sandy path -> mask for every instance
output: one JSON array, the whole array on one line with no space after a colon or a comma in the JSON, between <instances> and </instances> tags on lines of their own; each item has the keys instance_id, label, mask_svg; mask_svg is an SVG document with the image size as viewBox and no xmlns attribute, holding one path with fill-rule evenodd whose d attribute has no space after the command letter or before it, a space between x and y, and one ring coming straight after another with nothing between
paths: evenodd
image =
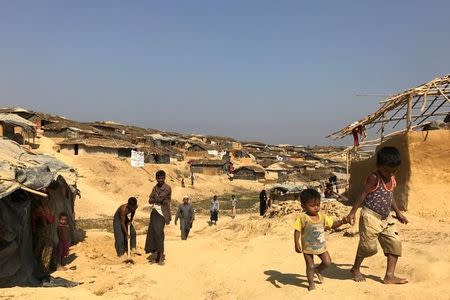
<instances>
[{"instance_id":1,"label":"sandy path","mask_svg":"<svg viewBox=\"0 0 450 300\"><path fill-rule=\"evenodd\" d=\"M220 217L218 226L208 227L206 216L198 216L189 241L180 241L178 228L173 225L168 226L166 232L166 244L167 262L165 266L150 265L144 256L135 256L136 264L127 266L115 256L112 234L105 231L88 230L86 240L70 249L76 258L69 266L77 269L52 274L83 283L76 288L13 288L0 290L0 299L227 299L292 299L296 297L320 299L338 298L343 299L450 299L450 254L448 250L450 243L450 219L445 216L433 218L409 214L411 224L399 227L404 240L404 256L399 260L398 274L410 278L410 284L401 286L386 286L380 283L385 271L385 257L380 253L365 261L363 271L369 277L366 282L357 284L351 280L348 270L353 260L359 238L345 238L340 231L329 235L328 246L335 265L326 272L327 280L313 292L308 292L306 288L305 266L302 255L294 253L291 224L293 215L277 219L261 219L255 215L240 215L234 220L228 217ZM112 215L117 207L131 195L137 196L140 203L139 217L148 217L143 208L155 179L143 170L131 168L126 160L66 156L54 151L54 141L42 137L43 151L52 154L77 168L82 177L79 182L83 197L76 202L77 218L92 218ZM150 165L145 167L150 174L162 167L169 172L169 183L173 186L174 200L180 200L183 194L189 193L193 199L243 190L260 190L264 185L255 182L235 181L231 182L222 176L198 176L195 188L182 189L177 180L178 170L187 170L185 164L177 163L170 165ZM138 237L138 247L143 253L144 234ZM138 232L145 232L145 228L138 228Z\"/></svg>"},{"instance_id":2,"label":"sandy path","mask_svg":"<svg viewBox=\"0 0 450 300\"><path fill-rule=\"evenodd\" d=\"M411 225L400 227L404 240L404 256L399 261L398 274L410 278L410 284L401 286L385 286L379 282L384 274L385 259L381 252L365 261L363 272L369 276L367 282L357 284L351 280L348 270L352 262L358 239L342 237L342 232L330 233L328 245L335 264L326 272L327 280L313 292L307 292L303 257L293 251L292 234L290 227L291 216L280 219L262 220L253 215L240 215L235 221L227 217L220 218L218 226L208 227L206 216L199 216L189 241L180 241L178 228L173 225L167 227L166 237L167 262L165 266L150 265L144 256L135 256L136 264L127 266L115 257L112 234L102 231L88 231L86 240L70 250L78 256L69 266L77 266L75 271L58 272L53 275L85 283L72 289L56 288L16 288L0 290L0 296L6 299L20 298L35 299L84 299L100 297L111 299L220 299L291 299L298 297L321 299L336 297L344 299L364 298L379 299L450 299L450 254L447 250L450 240L450 222L446 222L411 216ZM145 235L138 236L138 248L142 251Z\"/></svg>"}]
</instances>

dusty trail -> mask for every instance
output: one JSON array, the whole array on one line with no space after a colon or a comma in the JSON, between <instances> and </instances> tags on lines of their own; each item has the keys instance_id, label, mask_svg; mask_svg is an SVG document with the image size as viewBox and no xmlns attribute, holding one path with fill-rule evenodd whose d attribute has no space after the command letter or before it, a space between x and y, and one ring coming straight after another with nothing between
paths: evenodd
<instances>
[{"instance_id":1,"label":"dusty trail","mask_svg":"<svg viewBox=\"0 0 450 300\"><path fill-rule=\"evenodd\" d=\"M359 239L343 237L343 232L336 232L329 235L329 250L335 264L325 274L327 279L312 292L307 291L303 257L293 251L291 223L292 215L277 219L261 219L255 215L240 215L234 220L227 217L220 218L217 226L208 226L206 216L199 216L194 226L190 240L180 241L178 228L173 225L167 226L166 237L167 264L163 266L148 264L145 255L134 257L136 264L128 266L115 256L112 234L101 230L88 230L86 240L70 249L77 257L69 266L77 269L53 274L84 283L76 288L16 288L0 290L0 296L10 300L16 297L31 299L94 299L98 298L131 299L174 299L182 297L186 299L291 299L296 296L319 299L327 299L331 297L376 299L448 299L450 287L447 283L450 278L450 254L445 250L450 242L450 222L427 219L410 215L410 225L400 227L404 240L404 256L399 261L398 274L409 278L411 283L401 286L386 286L380 283L384 273L385 259L381 252L365 261L363 271L367 276L367 282L357 284L352 281L348 271ZM138 240L138 250L143 253L144 235L139 235Z\"/></svg>"}]
</instances>

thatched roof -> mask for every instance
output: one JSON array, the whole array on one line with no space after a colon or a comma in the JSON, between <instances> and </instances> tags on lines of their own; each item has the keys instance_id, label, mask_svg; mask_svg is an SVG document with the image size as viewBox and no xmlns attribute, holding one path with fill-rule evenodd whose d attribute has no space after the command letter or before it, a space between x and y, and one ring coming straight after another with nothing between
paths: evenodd
<instances>
[{"instance_id":1,"label":"thatched roof","mask_svg":"<svg viewBox=\"0 0 450 300\"><path fill-rule=\"evenodd\" d=\"M23 108L19 107L8 107L4 108L0 108L0 113L21 113L21 112L25 113L29 113L29 111Z\"/></svg>"},{"instance_id":2,"label":"thatched roof","mask_svg":"<svg viewBox=\"0 0 450 300\"><path fill-rule=\"evenodd\" d=\"M258 159L275 159L277 158L277 154L264 152L252 151L248 151L251 155Z\"/></svg>"},{"instance_id":3,"label":"thatched roof","mask_svg":"<svg viewBox=\"0 0 450 300\"><path fill-rule=\"evenodd\" d=\"M146 134L146 136L151 138L152 140L157 141L163 141L170 142L176 140L176 138L172 136L165 136L160 133L152 133L150 134Z\"/></svg>"},{"instance_id":4,"label":"thatched roof","mask_svg":"<svg viewBox=\"0 0 450 300\"><path fill-rule=\"evenodd\" d=\"M404 119L407 128L411 129L422 124L426 121L447 115L450 109L450 73L448 75L434 79L429 82L407 90L392 96L384 100L380 101L381 106L378 110L362 119L354 122L338 131L334 132L328 136L334 139L342 138L352 134L352 131L360 126L365 129L371 128L377 125L386 124L394 122L393 129ZM382 130L384 131L384 125Z\"/></svg>"},{"instance_id":5,"label":"thatched roof","mask_svg":"<svg viewBox=\"0 0 450 300\"><path fill-rule=\"evenodd\" d=\"M89 125L97 129L102 130L112 130L124 132L127 134L140 135L144 136L146 134L150 133L147 129L136 126L126 125L111 121L95 121L97 122L89 123Z\"/></svg>"},{"instance_id":6,"label":"thatched roof","mask_svg":"<svg viewBox=\"0 0 450 300\"><path fill-rule=\"evenodd\" d=\"M191 144L188 148L188 149L192 147L197 146L206 151L211 150L221 150L222 147L216 145L212 145L203 143L189 143Z\"/></svg>"},{"instance_id":7,"label":"thatched roof","mask_svg":"<svg viewBox=\"0 0 450 300\"><path fill-rule=\"evenodd\" d=\"M266 168L267 171L271 171L275 172L282 171L288 171L293 169L294 168L293 166L288 164L285 162L277 162L272 164L267 167Z\"/></svg>"},{"instance_id":8,"label":"thatched roof","mask_svg":"<svg viewBox=\"0 0 450 300\"><path fill-rule=\"evenodd\" d=\"M60 145L73 145L77 144L86 146L87 147L98 147L116 149L135 149L136 146L126 141L117 139L109 138L101 138L89 137L87 138L83 138L67 139L57 144Z\"/></svg>"},{"instance_id":9,"label":"thatched roof","mask_svg":"<svg viewBox=\"0 0 450 300\"><path fill-rule=\"evenodd\" d=\"M18 107L15 107L11 108L2 108L0 109L0 113L10 113L19 115L23 117L32 122L34 122L40 120L45 120L51 122L57 122L67 120L66 118L59 116L33 111Z\"/></svg>"},{"instance_id":10,"label":"thatched roof","mask_svg":"<svg viewBox=\"0 0 450 300\"><path fill-rule=\"evenodd\" d=\"M49 114L37 112L29 112L33 115L27 120L34 122L40 120L44 120L53 123L68 121L66 118Z\"/></svg>"},{"instance_id":11,"label":"thatched roof","mask_svg":"<svg viewBox=\"0 0 450 300\"><path fill-rule=\"evenodd\" d=\"M10 124L11 125L20 127L26 130L27 131L34 132L35 130L36 125L33 123L15 114L11 113L5 114L7 113L0 113L0 123Z\"/></svg>"},{"instance_id":12,"label":"thatched roof","mask_svg":"<svg viewBox=\"0 0 450 300\"><path fill-rule=\"evenodd\" d=\"M88 124L70 120L61 120L61 121L43 126L42 129L45 131L61 131L66 129L70 129L74 131L80 131L88 133L98 133L99 131L95 128L91 126Z\"/></svg>"},{"instance_id":13,"label":"thatched roof","mask_svg":"<svg viewBox=\"0 0 450 300\"><path fill-rule=\"evenodd\" d=\"M227 163L225 161L221 160L192 160L188 162L191 166L223 166Z\"/></svg>"},{"instance_id":14,"label":"thatched roof","mask_svg":"<svg viewBox=\"0 0 450 300\"><path fill-rule=\"evenodd\" d=\"M138 146L138 151L140 151L148 154L167 155L171 154L171 151L168 150L164 148L156 147L148 145L144 145L146 146Z\"/></svg>"},{"instance_id":15,"label":"thatched roof","mask_svg":"<svg viewBox=\"0 0 450 300\"><path fill-rule=\"evenodd\" d=\"M302 167L315 167L317 164L317 162L305 161L294 161L290 160L286 163L289 165L295 168Z\"/></svg>"},{"instance_id":16,"label":"thatched roof","mask_svg":"<svg viewBox=\"0 0 450 300\"><path fill-rule=\"evenodd\" d=\"M262 166L264 168L266 168L271 165L277 162L277 160L275 159L264 159L258 162L258 164Z\"/></svg>"},{"instance_id":17,"label":"thatched roof","mask_svg":"<svg viewBox=\"0 0 450 300\"><path fill-rule=\"evenodd\" d=\"M243 169L247 169L252 171L256 173L265 173L265 170L263 168L256 166L242 166L237 168L234 170L234 174L235 173Z\"/></svg>"},{"instance_id":18,"label":"thatched roof","mask_svg":"<svg viewBox=\"0 0 450 300\"><path fill-rule=\"evenodd\" d=\"M206 137L208 140L217 141L235 142L236 140L230 137L218 136L212 135L208 135Z\"/></svg>"},{"instance_id":19,"label":"thatched roof","mask_svg":"<svg viewBox=\"0 0 450 300\"><path fill-rule=\"evenodd\" d=\"M260 147L264 148L267 144L261 142L253 141L241 141L241 144L245 147Z\"/></svg>"}]
</instances>

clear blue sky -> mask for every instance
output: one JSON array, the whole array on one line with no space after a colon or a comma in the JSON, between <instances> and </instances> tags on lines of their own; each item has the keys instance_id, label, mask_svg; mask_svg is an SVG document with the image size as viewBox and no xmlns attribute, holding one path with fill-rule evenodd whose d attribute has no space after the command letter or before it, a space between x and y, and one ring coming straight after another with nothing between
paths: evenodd
<instances>
[{"instance_id":1,"label":"clear blue sky","mask_svg":"<svg viewBox=\"0 0 450 300\"><path fill-rule=\"evenodd\" d=\"M395 93L450 72L450 1L209 1L27 1L0 1L0 106L17 105L81 120L112 120L159 129L231 136L248 140L260 140L273 143L310 144L328 144L333 142L324 138L328 133L366 115L378 107L377 97L356 97L362 93Z\"/></svg>"}]
</instances>

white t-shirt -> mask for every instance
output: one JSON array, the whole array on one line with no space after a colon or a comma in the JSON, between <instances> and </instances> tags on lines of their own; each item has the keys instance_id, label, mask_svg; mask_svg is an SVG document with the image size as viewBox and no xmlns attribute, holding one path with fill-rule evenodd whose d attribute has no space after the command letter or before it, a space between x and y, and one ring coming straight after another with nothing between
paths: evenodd
<instances>
[{"instance_id":1,"label":"white t-shirt","mask_svg":"<svg viewBox=\"0 0 450 300\"><path fill-rule=\"evenodd\" d=\"M217 201L213 201L212 199L211 204L211 211L219 211L219 203L218 199Z\"/></svg>"}]
</instances>

